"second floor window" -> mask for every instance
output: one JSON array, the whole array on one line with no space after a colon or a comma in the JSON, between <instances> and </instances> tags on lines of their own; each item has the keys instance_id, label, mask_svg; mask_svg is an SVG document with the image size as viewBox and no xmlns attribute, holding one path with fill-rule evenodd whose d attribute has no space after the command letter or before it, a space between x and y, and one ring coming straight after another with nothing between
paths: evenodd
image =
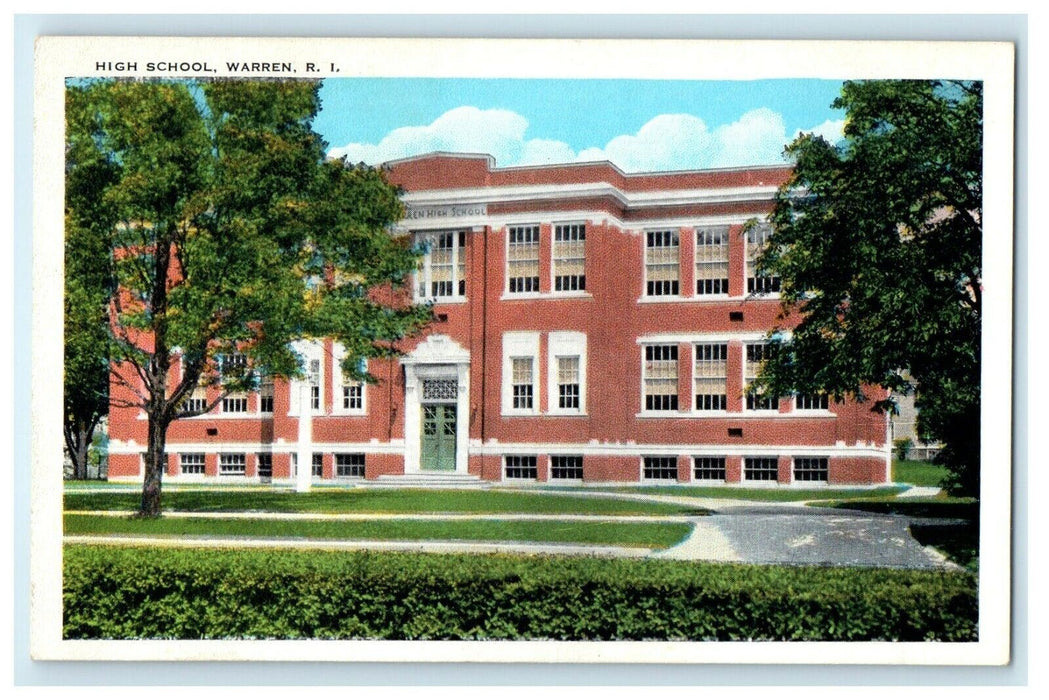
<instances>
[{"instance_id":1,"label":"second floor window","mask_svg":"<svg viewBox=\"0 0 1049 700\"><path fill-rule=\"evenodd\" d=\"M720 226L696 230L696 273L696 295L729 294L729 226Z\"/></svg>"},{"instance_id":2,"label":"second floor window","mask_svg":"<svg viewBox=\"0 0 1049 700\"><path fill-rule=\"evenodd\" d=\"M770 355L772 346L766 343L751 343L746 345L746 355L745 370L746 406L747 410L778 410L779 404L778 397L770 397L755 389L751 386L756 380L760 372L761 366Z\"/></svg>"},{"instance_id":3,"label":"second floor window","mask_svg":"<svg viewBox=\"0 0 1049 700\"><path fill-rule=\"evenodd\" d=\"M259 393L259 411L263 413L272 413L274 409L274 382L272 377L264 376L260 384Z\"/></svg>"},{"instance_id":4,"label":"second floor window","mask_svg":"<svg viewBox=\"0 0 1049 700\"><path fill-rule=\"evenodd\" d=\"M529 226L511 226L508 230L507 272L508 282L508 292L512 294L523 293L539 293L539 242L540 228L536 225Z\"/></svg>"},{"instance_id":5,"label":"second floor window","mask_svg":"<svg viewBox=\"0 0 1049 700\"><path fill-rule=\"evenodd\" d=\"M585 224L562 224L554 226L553 261L554 292L575 291L582 291L586 290L585 267Z\"/></svg>"},{"instance_id":6,"label":"second floor window","mask_svg":"<svg viewBox=\"0 0 1049 700\"><path fill-rule=\"evenodd\" d=\"M466 237L465 231L454 231L450 232L438 232L423 236L420 241L426 250L417 271L416 290L417 297L421 299L441 299L465 297L465 259Z\"/></svg>"},{"instance_id":7,"label":"second floor window","mask_svg":"<svg viewBox=\"0 0 1049 700\"><path fill-rule=\"evenodd\" d=\"M676 296L680 294L679 279L679 232L670 230L646 232L645 265L646 296Z\"/></svg>"},{"instance_id":8,"label":"second floor window","mask_svg":"<svg viewBox=\"0 0 1049 700\"><path fill-rule=\"evenodd\" d=\"M780 291L780 278L772 275L760 268L757 264L758 258L768 245L772 232L772 227L767 224L759 224L750 228L746 233L747 294L756 294L776 293Z\"/></svg>"}]
</instances>

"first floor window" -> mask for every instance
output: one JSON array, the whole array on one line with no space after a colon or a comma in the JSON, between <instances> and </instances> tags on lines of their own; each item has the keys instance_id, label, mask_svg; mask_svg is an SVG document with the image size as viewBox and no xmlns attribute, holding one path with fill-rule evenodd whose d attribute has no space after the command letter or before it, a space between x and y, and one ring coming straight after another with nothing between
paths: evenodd
<instances>
[{"instance_id":1,"label":"first floor window","mask_svg":"<svg viewBox=\"0 0 1049 700\"><path fill-rule=\"evenodd\" d=\"M726 409L727 389L727 344L723 343L716 344L700 344L695 347L694 381L695 385L695 410L715 410L722 411Z\"/></svg>"},{"instance_id":2,"label":"first floor window","mask_svg":"<svg viewBox=\"0 0 1049 700\"><path fill-rule=\"evenodd\" d=\"M517 409L532 409L534 405L534 363L532 357L516 357L511 359L512 365L512 385L513 399L512 408Z\"/></svg>"},{"instance_id":3,"label":"first floor window","mask_svg":"<svg viewBox=\"0 0 1049 700\"><path fill-rule=\"evenodd\" d=\"M248 401L246 396L242 394L232 394L222 399L222 409L223 413L243 413L248 411Z\"/></svg>"},{"instance_id":4,"label":"first floor window","mask_svg":"<svg viewBox=\"0 0 1049 700\"><path fill-rule=\"evenodd\" d=\"M677 457L644 457L643 462L643 475L645 480L678 480Z\"/></svg>"},{"instance_id":5,"label":"first floor window","mask_svg":"<svg viewBox=\"0 0 1049 700\"><path fill-rule=\"evenodd\" d=\"M694 457L694 472L693 479L698 480L724 481L726 477L725 457Z\"/></svg>"},{"instance_id":6,"label":"first floor window","mask_svg":"<svg viewBox=\"0 0 1049 700\"><path fill-rule=\"evenodd\" d=\"M266 376L262 381L260 385L259 396L259 409L261 413L272 413L274 409L274 382L272 377Z\"/></svg>"},{"instance_id":7,"label":"first floor window","mask_svg":"<svg viewBox=\"0 0 1049 700\"><path fill-rule=\"evenodd\" d=\"M313 453L311 460L311 472L312 476L319 477L323 476L323 455L318 453Z\"/></svg>"},{"instance_id":8,"label":"first floor window","mask_svg":"<svg viewBox=\"0 0 1049 700\"><path fill-rule=\"evenodd\" d=\"M363 478L365 475L365 454L335 454L336 468L336 475L339 477L359 477Z\"/></svg>"},{"instance_id":9,"label":"first floor window","mask_svg":"<svg viewBox=\"0 0 1049 700\"><path fill-rule=\"evenodd\" d=\"M750 386L757 380L762 365L771 355L772 350L770 345L766 343L751 343L746 346L745 378L746 394L746 410L778 410L779 404L778 397L768 396Z\"/></svg>"},{"instance_id":10,"label":"first floor window","mask_svg":"<svg viewBox=\"0 0 1049 700\"><path fill-rule=\"evenodd\" d=\"M558 407L562 409L580 409L580 359L577 355L572 357L557 357L558 383Z\"/></svg>"},{"instance_id":11,"label":"first floor window","mask_svg":"<svg viewBox=\"0 0 1049 700\"><path fill-rule=\"evenodd\" d=\"M238 454L222 453L219 457L219 470L220 474L229 475L244 475L246 466L246 455L242 453Z\"/></svg>"},{"instance_id":12,"label":"first floor window","mask_svg":"<svg viewBox=\"0 0 1049 700\"><path fill-rule=\"evenodd\" d=\"M258 476L261 478L272 478L272 453L257 453Z\"/></svg>"},{"instance_id":13,"label":"first floor window","mask_svg":"<svg viewBox=\"0 0 1049 700\"><path fill-rule=\"evenodd\" d=\"M583 480L583 456L551 456L551 469L550 478L556 480L560 479Z\"/></svg>"},{"instance_id":14,"label":"first floor window","mask_svg":"<svg viewBox=\"0 0 1049 700\"><path fill-rule=\"evenodd\" d=\"M793 481L812 482L824 482L828 481L828 459L823 457L795 457L793 461Z\"/></svg>"},{"instance_id":15,"label":"first floor window","mask_svg":"<svg viewBox=\"0 0 1049 700\"><path fill-rule=\"evenodd\" d=\"M744 459L744 479L748 481L778 481L778 461L776 457L748 457Z\"/></svg>"},{"instance_id":16,"label":"first floor window","mask_svg":"<svg viewBox=\"0 0 1049 700\"><path fill-rule=\"evenodd\" d=\"M529 479L533 480L537 479L537 458L534 456L511 456L509 455L504 458L505 462L505 478L510 479Z\"/></svg>"},{"instance_id":17,"label":"first floor window","mask_svg":"<svg viewBox=\"0 0 1049 700\"><path fill-rule=\"evenodd\" d=\"M203 475L205 472L205 455L202 453L188 453L180 455L180 472L183 474L196 474Z\"/></svg>"},{"instance_id":18,"label":"first floor window","mask_svg":"<svg viewBox=\"0 0 1049 700\"><path fill-rule=\"evenodd\" d=\"M645 411L672 411L678 409L678 345L649 345L644 347L645 358L644 373Z\"/></svg>"},{"instance_id":19,"label":"first floor window","mask_svg":"<svg viewBox=\"0 0 1049 700\"><path fill-rule=\"evenodd\" d=\"M827 394L819 393L817 394L800 394L796 396L796 410L829 410L829 402Z\"/></svg>"}]
</instances>

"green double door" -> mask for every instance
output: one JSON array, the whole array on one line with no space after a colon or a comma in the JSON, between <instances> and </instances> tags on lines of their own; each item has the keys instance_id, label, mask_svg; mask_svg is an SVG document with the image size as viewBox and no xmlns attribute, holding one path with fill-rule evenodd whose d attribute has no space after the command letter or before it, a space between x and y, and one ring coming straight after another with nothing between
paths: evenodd
<instances>
[{"instance_id":1,"label":"green double door","mask_svg":"<svg viewBox=\"0 0 1049 700\"><path fill-rule=\"evenodd\" d=\"M454 471L456 466L456 404L423 404L423 412L421 446L421 469L428 471Z\"/></svg>"}]
</instances>

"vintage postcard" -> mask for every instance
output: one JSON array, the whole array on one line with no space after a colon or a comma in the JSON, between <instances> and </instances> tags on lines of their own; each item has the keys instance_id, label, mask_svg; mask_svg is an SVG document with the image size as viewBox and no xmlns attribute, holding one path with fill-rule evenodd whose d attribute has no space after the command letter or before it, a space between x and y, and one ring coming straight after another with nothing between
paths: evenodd
<instances>
[{"instance_id":1,"label":"vintage postcard","mask_svg":"<svg viewBox=\"0 0 1049 700\"><path fill-rule=\"evenodd\" d=\"M33 280L32 649L33 659L1002 665L1010 661L1010 548L1013 46L999 43L40 37L36 43Z\"/></svg>"}]
</instances>

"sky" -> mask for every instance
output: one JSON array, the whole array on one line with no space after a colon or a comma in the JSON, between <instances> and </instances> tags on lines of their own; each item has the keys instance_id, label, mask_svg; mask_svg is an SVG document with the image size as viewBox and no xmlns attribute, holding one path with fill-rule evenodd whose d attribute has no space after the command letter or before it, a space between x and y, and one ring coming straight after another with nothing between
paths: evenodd
<instances>
[{"instance_id":1,"label":"sky","mask_svg":"<svg viewBox=\"0 0 1049 700\"><path fill-rule=\"evenodd\" d=\"M583 80L537 79L354 78L325 80L321 90L322 108L313 126L329 143L329 154L372 164L434 151L486 153L495 157L497 167L608 160L627 172L642 172L783 164L782 148L800 132L815 132L835 142L841 135L843 112L829 107L840 92L841 81L798 79L739 81Z\"/></svg>"}]
</instances>

